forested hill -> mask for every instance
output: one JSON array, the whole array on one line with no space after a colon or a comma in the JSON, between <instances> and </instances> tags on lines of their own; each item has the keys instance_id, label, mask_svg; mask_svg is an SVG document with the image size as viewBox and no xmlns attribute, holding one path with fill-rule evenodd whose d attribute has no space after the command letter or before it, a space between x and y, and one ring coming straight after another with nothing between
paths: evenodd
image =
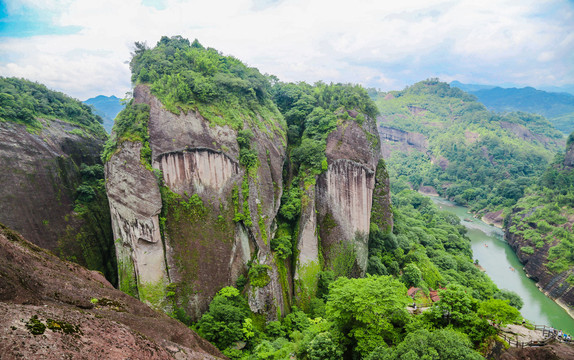
<instances>
[{"instance_id":1,"label":"forested hill","mask_svg":"<svg viewBox=\"0 0 574 360\"><path fill-rule=\"evenodd\" d=\"M92 113L90 107L62 93L49 90L46 86L33 82L24 79L0 77L0 121L5 121L23 124L29 129L41 129L42 125L38 118L48 119L57 119L77 125L95 134L101 135L105 132L101 125L103 121L101 117Z\"/></svg>"},{"instance_id":2,"label":"forested hill","mask_svg":"<svg viewBox=\"0 0 574 360\"><path fill-rule=\"evenodd\" d=\"M539 90L531 87L517 88L488 87L477 85L467 85L452 81L451 86L456 86L474 95L490 110L498 112L504 112L521 111L543 115L558 129L567 134L574 130L574 95L566 93L558 93Z\"/></svg>"},{"instance_id":3,"label":"forested hill","mask_svg":"<svg viewBox=\"0 0 574 360\"><path fill-rule=\"evenodd\" d=\"M381 113L378 123L383 145L383 153L387 160L391 176L396 179L395 186L401 186L401 182L410 184L413 188L433 191L430 186L443 196L454 200L460 204L471 206L476 211L495 211L511 207L523 194L524 188L543 172L556 153L564 146L563 134L557 130L542 116L518 112L503 115L492 113L472 95L435 79L431 79L414 84L401 91L393 91L386 93L371 93Z\"/></svg>"}]
</instances>

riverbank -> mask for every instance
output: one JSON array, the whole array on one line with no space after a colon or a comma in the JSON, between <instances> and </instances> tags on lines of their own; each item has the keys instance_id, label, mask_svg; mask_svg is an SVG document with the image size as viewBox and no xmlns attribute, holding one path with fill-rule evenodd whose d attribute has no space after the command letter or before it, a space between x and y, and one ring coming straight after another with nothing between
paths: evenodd
<instances>
[{"instance_id":1,"label":"riverbank","mask_svg":"<svg viewBox=\"0 0 574 360\"><path fill-rule=\"evenodd\" d=\"M482 216L481 220L487 224L490 225L494 226L501 229L503 228L504 224L503 210L498 210L500 211L493 212L489 212Z\"/></svg>"},{"instance_id":2,"label":"riverbank","mask_svg":"<svg viewBox=\"0 0 574 360\"><path fill-rule=\"evenodd\" d=\"M442 210L450 211L460 218L462 223L468 230L467 234L471 241L474 259L478 260L480 265L500 289L506 289L516 292L524 300L524 305L521 311L522 315L535 324L545 324L564 331L570 334L574 334L574 311L555 301L542 292L534 281L527 277L522 264L510 246L504 239L504 234L500 228L488 224L480 220L472 217L467 208L462 207L442 198L429 196ZM471 217L473 221L463 221Z\"/></svg>"}]
</instances>

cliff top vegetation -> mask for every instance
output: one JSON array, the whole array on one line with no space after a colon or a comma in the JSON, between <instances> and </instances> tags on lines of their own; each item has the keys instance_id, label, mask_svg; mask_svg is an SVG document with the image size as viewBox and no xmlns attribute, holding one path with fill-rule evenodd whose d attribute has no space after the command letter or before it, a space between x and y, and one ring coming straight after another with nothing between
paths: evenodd
<instances>
[{"instance_id":1,"label":"cliff top vegetation","mask_svg":"<svg viewBox=\"0 0 574 360\"><path fill-rule=\"evenodd\" d=\"M211 123L218 125L228 125L237 130L241 129L246 121L250 123L261 122L271 129L282 133L282 116L274 105L270 95L271 84L270 79L260 73L256 68L248 67L233 56L225 56L213 48L206 48L196 40L192 42L180 36L167 37L163 36L154 48L149 48L145 43L137 42L130 65L132 72L132 83L137 84L149 84L153 93L169 111L178 114L182 111L196 110Z\"/></svg>"}]
</instances>

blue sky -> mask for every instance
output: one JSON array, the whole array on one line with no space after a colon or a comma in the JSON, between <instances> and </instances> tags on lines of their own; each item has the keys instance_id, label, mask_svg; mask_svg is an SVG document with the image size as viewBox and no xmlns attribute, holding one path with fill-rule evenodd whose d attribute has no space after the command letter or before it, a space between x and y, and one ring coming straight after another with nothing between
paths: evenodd
<instances>
[{"instance_id":1,"label":"blue sky","mask_svg":"<svg viewBox=\"0 0 574 360\"><path fill-rule=\"evenodd\" d=\"M284 81L352 82L387 90L395 90L430 77L438 77L445 81L513 86L533 86L538 88L574 86L574 1L558 0L480 0L411 0L395 1L369 0L219 0L201 1L171 0L4 0L0 2L0 75L24 77L81 99L101 94L122 96L131 88L128 62L133 43L141 40L153 46L162 35L181 35L235 56L264 73L274 74Z\"/></svg>"}]
</instances>

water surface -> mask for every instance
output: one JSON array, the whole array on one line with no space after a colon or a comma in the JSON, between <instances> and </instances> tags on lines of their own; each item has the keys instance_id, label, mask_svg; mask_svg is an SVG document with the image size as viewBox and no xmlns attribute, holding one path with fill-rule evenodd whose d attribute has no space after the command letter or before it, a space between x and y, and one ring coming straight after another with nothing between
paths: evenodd
<instances>
[{"instance_id":1,"label":"water surface","mask_svg":"<svg viewBox=\"0 0 574 360\"><path fill-rule=\"evenodd\" d=\"M474 259L478 259L479 263L485 270L488 275L499 288L511 290L519 294L525 302L521 312L524 317L535 324L553 326L574 336L574 321L565 310L545 295L536 287L536 283L527 277L516 255L504 239L502 230L487 224L478 219L472 217L466 208L459 206L439 197L429 196L442 210L450 211L455 214L461 219L461 223L467 227L473 253Z\"/></svg>"}]
</instances>

